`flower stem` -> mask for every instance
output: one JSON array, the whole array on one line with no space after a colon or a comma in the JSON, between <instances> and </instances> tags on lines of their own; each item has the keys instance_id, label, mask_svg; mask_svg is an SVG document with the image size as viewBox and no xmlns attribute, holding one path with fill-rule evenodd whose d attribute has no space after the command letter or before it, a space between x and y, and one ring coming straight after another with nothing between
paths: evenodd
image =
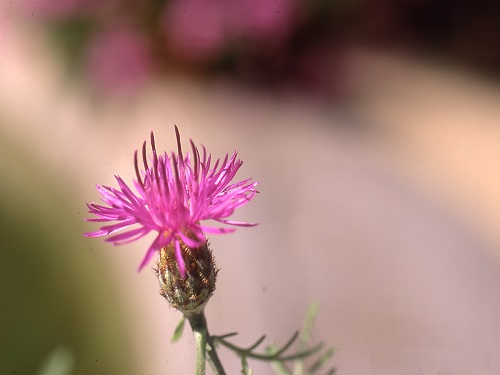
<instances>
[{"instance_id":1,"label":"flower stem","mask_svg":"<svg viewBox=\"0 0 500 375\"><path fill-rule=\"evenodd\" d=\"M206 360L208 351L208 361L215 375L226 375L216 351L213 340L210 336L208 332L206 319L203 311L190 315L186 315L186 317L189 321L195 337L196 347L196 356L195 375L205 375Z\"/></svg>"},{"instance_id":2,"label":"flower stem","mask_svg":"<svg viewBox=\"0 0 500 375\"><path fill-rule=\"evenodd\" d=\"M195 337L196 349L195 375L205 375L206 369L206 352L207 336L206 323L202 322L205 320L202 311L202 313L188 317L193 333Z\"/></svg>"},{"instance_id":3,"label":"flower stem","mask_svg":"<svg viewBox=\"0 0 500 375\"><path fill-rule=\"evenodd\" d=\"M213 339L208 335L208 349L207 347L208 355L208 359L212 369L215 375L226 375L219 358L217 354Z\"/></svg>"}]
</instances>

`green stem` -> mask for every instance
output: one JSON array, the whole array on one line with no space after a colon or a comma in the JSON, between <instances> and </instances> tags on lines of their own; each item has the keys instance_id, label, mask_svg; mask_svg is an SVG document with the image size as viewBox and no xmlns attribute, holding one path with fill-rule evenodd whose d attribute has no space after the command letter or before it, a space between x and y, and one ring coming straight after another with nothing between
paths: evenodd
<instances>
[{"instance_id":1,"label":"green stem","mask_svg":"<svg viewBox=\"0 0 500 375\"><path fill-rule=\"evenodd\" d=\"M284 346L278 350L268 353L262 354L254 353L253 350L256 346L262 342L265 336L261 337L256 343L247 349L241 348L225 340L225 338L233 335L217 336L211 338L227 348L228 349L236 353L241 357L245 357L265 361L279 361L283 362L305 358L317 352L323 348L323 344L321 343L309 349L296 352L295 354L285 355L284 354L297 338L299 333L297 331Z\"/></svg>"},{"instance_id":2,"label":"green stem","mask_svg":"<svg viewBox=\"0 0 500 375\"><path fill-rule=\"evenodd\" d=\"M187 316L186 317L189 321L195 337L196 345L196 358L195 375L204 375L207 357L208 352L208 361L215 375L226 375L216 351L213 338L209 335L205 316L203 310L199 313Z\"/></svg>"},{"instance_id":3,"label":"green stem","mask_svg":"<svg viewBox=\"0 0 500 375\"><path fill-rule=\"evenodd\" d=\"M225 370L224 370L219 358L217 354L213 339L209 336L208 337L208 349L207 347L208 355L208 359L212 369L215 375L226 375Z\"/></svg>"},{"instance_id":4,"label":"green stem","mask_svg":"<svg viewBox=\"0 0 500 375\"><path fill-rule=\"evenodd\" d=\"M200 320L201 315L197 315L192 317L188 317L190 324L192 328L195 339L196 347L196 356L195 371L195 375L205 375L206 371L206 340L207 336L206 325L202 324L201 319Z\"/></svg>"}]
</instances>

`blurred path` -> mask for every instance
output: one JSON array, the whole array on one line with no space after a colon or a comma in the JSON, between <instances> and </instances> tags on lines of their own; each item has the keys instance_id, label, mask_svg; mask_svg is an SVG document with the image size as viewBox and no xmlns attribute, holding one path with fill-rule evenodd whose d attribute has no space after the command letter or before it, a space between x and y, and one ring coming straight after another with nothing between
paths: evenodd
<instances>
[{"instance_id":1,"label":"blurred path","mask_svg":"<svg viewBox=\"0 0 500 375\"><path fill-rule=\"evenodd\" d=\"M500 84L465 74L458 69L448 66L431 66L423 61L382 54L361 52L353 55L351 76L353 77L352 98L356 114L372 124L387 138L397 154L402 170L420 186L436 194L436 198L447 202L456 208L462 218L493 241L500 250L500 232L497 227L500 220Z\"/></svg>"}]
</instances>

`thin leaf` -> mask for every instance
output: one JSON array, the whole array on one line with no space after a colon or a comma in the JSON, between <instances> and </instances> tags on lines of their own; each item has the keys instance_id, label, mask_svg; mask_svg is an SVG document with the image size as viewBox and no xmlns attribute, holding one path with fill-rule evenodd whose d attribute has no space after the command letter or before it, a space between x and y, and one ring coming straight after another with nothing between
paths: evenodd
<instances>
[{"instance_id":1,"label":"thin leaf","mask_svg":"<svg viewBox=\"0 0 500 375\"><path fill-rule=\"evenodd\" d=\"M288 349L293 343L297 338L299 334L300 333L296 332L294 334L286 344L280 349L276 352L276 357L278 357Z\"/></svg>"},{"instance_id":2,"label":"thin leaf","mask_svg":"<svg viewBox=\"0 0 500 375\"><path fill-rule=\"evenodd\" d=\"M306 315L300 335L299 344L299 351L303 351L307 349L311 336L314 324L315 318L319 309L319 305L317 302L313 302L309 308ZM295 359L293 375L304 375L305 364L304 357Z\"/></svg>"},{"instance_id":3,"label":"thin leaf","mask_svg":"<svg viewBox=\"0 0 500 375\"><path fill-rule=\"evenodd\" d=\"M297 352L297 353L285 356L279 358L279 360L284 362L303 358L307 357L319 351L323 348L324 344L320 343L315 346L309 349L302 351Z\"/></svg>"},{"instance_id":4,"label":"thin leaf","mask_svg":"<svg viewBox=\"0 0 500 375\"><path fill-rule=\"evenodd\" d=\"M258 346L265 340L266 336L267 335L263 335L252 345L246 349L244 350L250 352Z\"/></svg>"},{"instance_id":5,"label":"thin leaf","mask_svg":"<svg viewBox=\"0 0 500 375\"><path fill-rule=\"evenodd\" d=\"M244 356L243 355L241 360L242 362L242 374L245 375L252 375L252 369L248 367L248 363L246 357Z\"/></svg>"},{"instance_id":6,"label":"thin leaf","mask_svg":"<svg viewBox=\"0 0 500 375\"><path fill-rule=\"evenodd\" d=\"M313 374L323 367L330 359L334 354L335 353L335 349L334 348L330 348L314 363L313 363L309 369L309 374Z\"/></svg>"},{"instance_id":7,"label":"thin leaf","mask_svg":"<svg viewBox=\"0 0 500 375\"><path fill-rule=\"evenodd\" d=\"M277 361L273 361L271 364L271 366L276 373L278 375L292 375L292 374L283 362Z\"/></svg>"},{"instance_id":8,"label":"thin leaf","mask_svg":"<svg viewBox=\"0 0 500 375\"><path fill-rule=\"evenodd\" d=\"M307 312L303 327L301 332L300 339L300 349L303 350L307 347L311 336L314 324L315 319L319 309L319 305L317 302L313 302L309 308L308 312Z\"/></svg>"},{"instance_id":9,"label":"thin leaf","mask_svg":"<svg viewBox=\"0 0 500 375\"><path fill-rule=\"evenodd\" d=\"M171 339L171 342L175 343L176 342L182 337L183 332L186 319L184 316L183 316L177 325L174 331L174 333Z\"/></svg>"},{"instance_id":10,"label":"thin leaf","mask_svg":"<svg viewBox=\"0 0 500 375\"><path fill-rule=\"evenodd\" d=\"M212 336L212 338L216 340L223 339L234 336L238 335L238 333L236 332L232 332L230 333L218 336Z\"/></svg>"},{"instance_id":11,"label":"thin leaf","mask_svg":"<svg viewBox=\"0 0 500 375\"><path fill-rule=\"evenodd\" d=\"M61 346L56 348L46 357L36 375L69 375L73 371L75 360L74 354L69 348L64 346Z\"/></svg>"},{"instance_id":12,"label":"thin leaf","mask_svg":"<svg viewBox=\"0 0 500 375\"><path fill-rule=\"evenodd\" d=\"M277 375L292 375L292 374L283 362L277 361L271 361L271 366ZM266 352L267 354L272 355L276 354L278 350L277 346L273 344L274 345L271 345L266 348Z\"/></svg>"}]
</instances>

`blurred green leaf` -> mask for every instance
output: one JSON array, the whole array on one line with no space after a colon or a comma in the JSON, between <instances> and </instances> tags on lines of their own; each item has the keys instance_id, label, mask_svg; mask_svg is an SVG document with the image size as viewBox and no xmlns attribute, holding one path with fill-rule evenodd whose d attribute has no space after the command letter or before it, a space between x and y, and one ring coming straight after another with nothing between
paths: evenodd
<instances>
[{"instance_id":1,"label":"blurred green leaf","mask_svg":"<svg viewBox=\"0 0 500 375\"><path fill-rule=\"evenodd\" d=\"M316 373L319 370L331 359L335 352L335 348L329 348L317 361L313 363L309 369L309 373L312 374Z\"/></svg>"},{"instance_id":2,"label":"blurred green leaf","mask_svg":"<svg viewBox=\"0 0 500 375\"><path fill-rule=\"evenodd\" d=\"M64 346L61 346L54 349L45 360L42 364L40 369L37 373L37 375L68 375L72 372L74 365L75 358L73 352L69 348Z\"/></svg>"},{"instance_id":3,"label":"blurred green leaf","mask_svg":"<svg viewBox=\"0 0 500 375\"><path fill-rule=\"evenodd\" d=\"M175 343L176 342L181 338L183 333L186 319L183 315L182 317L174 330L174 333L171 339L171 342Z\"/></svg>"},{"instance_id":4,"label":"blurred green leaf","mask_svg":"<svg viewBox=\"0 0 500 375\"><path fill-rule=\"evenodd\" d=\"M84 227L83 215L85 208L83 199L74 192L80 190L72 185L72 174L65 171L56 171L41 163L40 150L25 149L3 134L0 127L0 374L37 374L49 353L62 344L71 349L75 360L71 375L104 374L130 375L136 373L130 337L122 313L115 282L99 256L101 244L83 237ZM56 351L55 362L62 366L66 354Z\"/></svg>"},{"instance_id":5,"label":"blurred green leaf","mask_svg":"<svg viewBox=\"0 0 500 375\"><path fill-rule=\"evenodd\" d=\"M244 355L241 359L242 363L242 374L245 375L252 375L252 371L251 368L249 368L247 360L245 356Z\"/></svg>"}]
</instances>

